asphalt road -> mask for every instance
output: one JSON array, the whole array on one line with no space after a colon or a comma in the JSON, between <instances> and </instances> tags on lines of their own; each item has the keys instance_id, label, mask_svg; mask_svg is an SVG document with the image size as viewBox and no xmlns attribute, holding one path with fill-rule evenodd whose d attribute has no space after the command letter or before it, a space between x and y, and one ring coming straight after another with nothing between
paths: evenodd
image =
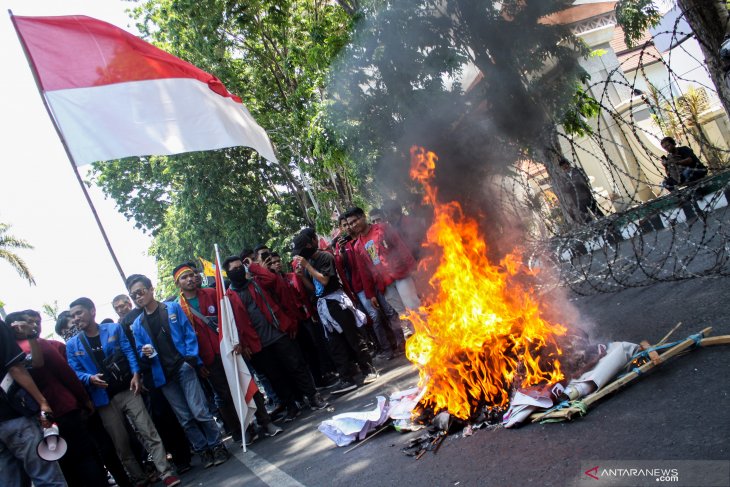
<instances>
[{"instance_id":1,"label":"asphalt road","mask_svg":"<svg viewBox=\"0 0 730 487\"><path fill-rule=\"evenodd\" d=\"M306 412L277 437L256 441L245 454L234 444L227 445L237 456L221 466L203 470L198 466L182 477L183 485L220 486L391 486L412 487L435 486L570 486L583 475L584 463L611 460L730 460L730 345L694 350L654 370L624 390L600 403L587 416L569 423L528 425L511 431L501 428L477 430L473 436L451 435L436 454L428 453L418 461L400 451L415 433L401 434L389 429L353 451L337 447L316 429L320 421L340 412L372 409L376 396L416 385L417 372L405 359L381 364L382 378L346 396L332 400L333 411ZM680 320L683 324L672 338L679 339L712 325L714 335L730 334L730 278L701 278L678 282L663 283L612 293L570 299L576 310L563 306L563 318L584 327L596 340L657 342Z\"/></svg>"}]
</instances>

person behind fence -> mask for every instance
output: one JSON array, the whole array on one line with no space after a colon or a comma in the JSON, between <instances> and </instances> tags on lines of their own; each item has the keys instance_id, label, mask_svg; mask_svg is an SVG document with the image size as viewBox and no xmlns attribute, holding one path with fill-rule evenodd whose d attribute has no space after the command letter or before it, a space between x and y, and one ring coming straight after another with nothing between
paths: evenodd
<instances>
[{"instance_id":1,"label":"person behind fence","mask_svg":"<svg viewBox=\"0 0 730 487\"><path fill-rule=\"evenodd\" d=\"M667 156L662 156L661 160L666 172L667 176L662 183L663 187L672 192L679 185L690 183L698 180L706 176L708 171L706 167L701 162L692 149L686 146L677 146L675 139L671 137L665 137L661 142L662 148L667 152Z\"/></svg>"},{"instance_id":2,"label":"person behind fence","mask_svg":"<svg viewBox=\"0 0 730 487\"><path fill-rule=\"evenodd\" d=\"M11 326L15 334L17 344L31 359L30 374L43 394L48 399L54 411L54 422L58 425L60 435L67 443L67 452L59 461L62 470L67 482L74 487L96 487L104 484L107 478L101 459L92 442L89 441L90 435L86 418L94 411L94 407L83 385L59 351L59 347L50 340L45 340L39 337L39 329L36 325L32 309L8 314L5 322Z\"/></svg>"},{"instance_id":3,"label":"person behind fence","mask_svg":"<svg viewBox=\"0 0 730 487\"><path fill-rule=\"evenodd\" d=\"M564 178L561 179L562 192L567 201L568 210L572 219L579 223L586 223L605 215L598 205L593 193L588 176L582 168L572 166L566 158L561 157L559 161L559 167L563 172Z\"/></svg>"},{"instance_id":4,"label":"person behind fence","mask_svg":"<svg viewBox=\"0 0 730 487\"><path fill-rule=\"evenodd\" d=\"M137 358L121 326L115 323L97 324L95 304L88 298L82 297L75 300L69 305L71 319L81 332L67 342L67 358L70 366L85 386L126 469L137 485L146 485L147 479L145 473L131 450L129 436L124 425L125 416L130 420L151 456L156 469L166 486L180 485L180 480L174 475L161 440L141 397L142 387Z\"/></svg>"},{"instance_id":5,"label":"person behind fence","mask_svg":"<svg viewBox=\"0 0 730 487\"><path fill-rule=\"evenodd\" d=\"M146 276L135 274L128 277L126 283L130 296L138 307L144 310L131 326L136 344L137 355L151 367L154 385L161 389L186 433L194 451L200 455L204 469L223 463L228 460L229 454L224 445L221 433L212 415L208 409L205 394L197 376L197 368L203 364L198 355L198 342L193 327L179 304L174 302L160 302L155 299L152 283Z\"/></svg>"},{"instance_id":6,"label":"person behind fence","mask_svg":"<svg viewBox=\"0 0 730 487\"><path fill-rule=\"evenodd\" d=\"M367 384L375 381L380 376L375 369L363 335L359 329L366 321L366 315L356 308L344 291L337 275L334 256L330 253L317 248L317 240L307 233L302 232L293 239L293 251L295 272L300 274L306 287L317 298L317 310L328 339L333 360L340 374L340 382L332 388L332 394L341 394L357 389L357 384L354 380L351 364L351 356L355 359L363 376L363 383Z\"/></svg>"},{"instance_id":7,"label":"person behind fence","mask_svg":"<svg viewBox=\"0 0 730 487\"><path fill-rule=\"evenodd\" d=\"M14 334L10 327L0 320L0 378L2 382L0 389L0 472L3 487L23 487L27 485L27 477L37 486L52 487L63 487L67 485L59 465L56 461L45 461L38 456L36 449L43 437L40 421L45 428L51 425L46 418L53 413L51 407L25 368L25 354L16 343ZM29 395L35 402L35 407L26 407L30 404L27 400L17 401L23 395Z\"/></svg>"}]
</instances>

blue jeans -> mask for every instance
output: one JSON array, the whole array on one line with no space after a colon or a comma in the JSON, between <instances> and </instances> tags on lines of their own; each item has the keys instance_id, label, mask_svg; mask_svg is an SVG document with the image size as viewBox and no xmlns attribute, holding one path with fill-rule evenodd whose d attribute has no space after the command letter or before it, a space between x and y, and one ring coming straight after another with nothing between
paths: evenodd
<instances>
[{"instance_id":1,"label":"blue jeans","mask_svg":"<svg viewBox=\"0 0 730 487\"><path fill-rule=\"evenodd\" d=\"M0 472L2 472L2 485L6 487L20 487L24 476L23 470L36 486L51 487L63 487L67 485L59 465L57 461L49 462L41 459L37 454L36 449L38 444L42 439L42 431L36 419L32 418L21 417L0 422Z\"/></svg>"},{"instance_id":2,"label":"blue jeans","mask_svg":"<svg viewBox=\"0 0 730 487\"><path fill-rule=\"evenodd\" d=\"M200 452L220 446L222 442L222 437L215 421L207 406L207 400L194 368L187 363L183 363L176 376L170 379L161 389L164 394L183 428L195 452Z\"/></svg>"},{"instance_id":3,"label":"blue jeans","mask_svg":"<svg viewBox=\"0 0 730 487\"><path fill-rule=\"evenodd\" d=\"M371 302L366 296L364 290L357 293L359 300L369 317L372 319L374 332L382 350L387 350L392 348L385 329L385 324L379 310L375 308ZM387 318L386 322L390 326L395 338L396 344L396 348L400 348L404 342L404 337L400 321L397 314L382 296L379 292L378 300L381 307ZM382 306L385 301L385 307Z\"/></svg>"}]
</instances>

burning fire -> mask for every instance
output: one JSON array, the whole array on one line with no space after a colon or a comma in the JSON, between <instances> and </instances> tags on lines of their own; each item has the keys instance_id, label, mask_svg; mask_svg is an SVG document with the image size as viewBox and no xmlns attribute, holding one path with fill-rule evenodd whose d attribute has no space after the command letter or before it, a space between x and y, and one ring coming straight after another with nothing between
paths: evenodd
<instances>
[{"instance_id":1,"label":"burning fire","mask_svg":"<svg viewBox=\"0 0 730 487\"><path fill-rule=\"evenodd\" d=\"M434 293L417 312L409 311L406 317L414 324L416 332L407 342L407 357L420 368L420 386L428 388L420 404L434 414L446 410L457 418L470 419L483 408L504 408L508 406L510 392L513 388L556 382L564 378L557 358L561 353L554 338L567 332L564 326L542 320L538 302L531 290L520 283L518 277L529 273L522 267L520 254L514 251L496 265L488 260L486 243L479 233L476 221L465 216L458 202L441 203L437 199L437 189L432 184L437 156L420 147L411 147L411 178L422 184L425 191L424 201L434 207L434 220L427 234L427 246L440 248L440 262L429 282Z\"/></svg>"}]
</instances>

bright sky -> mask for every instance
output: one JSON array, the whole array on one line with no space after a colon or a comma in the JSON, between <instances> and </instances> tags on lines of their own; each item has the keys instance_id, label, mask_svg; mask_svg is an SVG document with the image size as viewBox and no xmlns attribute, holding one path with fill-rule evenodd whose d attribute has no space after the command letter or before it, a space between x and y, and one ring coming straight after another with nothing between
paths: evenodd
<instances>
[{"instance_id":1,"label":"bright sky","mask_svg":"<svg viewBox=\"0 0 730 487\"><path fill-rule=\"evenodd\" d=\"M34 250L20 250L16 252L27 262L38 284L32 287L8 264L0 259L0 298L7 312L30 308L40 310L42 304L57 301L62 311L75 298L86 295L96 303L98 320L108 317L117 318L111 306L112 297L125 292L122 281L108 252L58 137L47 114L9 17L6 13L9 8L16 15L41 16L83 14L109 22L131 32L135 32L125 12L134 3L114 0L0 0L4 17L0 19L0 61L4 74L0 79L0 143L3 155L0 194L0 221L12 225L9 233L34 245ZM155 282L157 277L154 259L146 255L151 239L115 210L114 201L106 200L99 188L91 187L90 194L126 275L143 272ZM44 319L44 336L54 328L50 319ZM87 170L85 165L81 170L83 178Z\"/></svg>"}]
</instances>

